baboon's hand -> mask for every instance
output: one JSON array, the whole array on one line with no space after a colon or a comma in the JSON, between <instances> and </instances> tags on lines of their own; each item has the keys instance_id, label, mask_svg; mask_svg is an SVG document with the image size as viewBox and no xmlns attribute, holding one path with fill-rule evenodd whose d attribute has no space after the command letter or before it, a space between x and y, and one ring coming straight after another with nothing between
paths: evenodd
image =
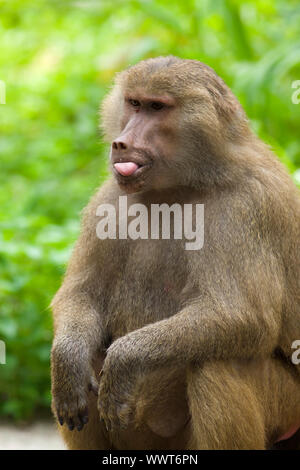
<instances>
[{"instance_id":1,"label":"baboon's hand","mask_svg":"<svg viewBox=\"0 0 300 470\"><path fill-rule=\"evenodd\" d=\"M111 345L107 351L107 355L101 373L98 398L98 406L100 417L104 422L107 430L112 432L119 427L124 429L134 417L136 399L138 391L138 387L137 378L142 379L142 372L138 364L138 358L135 356L130 339L130 334L117 340Z\"/></svg>"},{"instance_id":2,"label":"baboon's hand","mask_svg":"<svg viewBox=\"0 0 300 470\"><path fill-rule=\"evenodd\" d=\"M93 391L97 396L98 392L98 384L92 368L89 364L77 360L76 356L71 360L65 356L63 357L60 351L53 348L52 353L52 409L58 420L62 426L65 422L71 431L76 428L79 432L88 421L88 395L89 391Z\"/></svg>"}]
</instances>

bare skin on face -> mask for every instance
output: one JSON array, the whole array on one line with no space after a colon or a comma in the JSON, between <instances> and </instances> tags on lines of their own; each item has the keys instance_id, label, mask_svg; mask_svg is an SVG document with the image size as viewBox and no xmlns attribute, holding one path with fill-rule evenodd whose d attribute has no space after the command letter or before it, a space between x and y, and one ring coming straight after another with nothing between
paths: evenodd
<instances>
[{"instance_id":1,"label":"bare skin on face","mask_svg":"<svg viewBox=\"0 0 300 470\"><path fill-rule=\"evenodd\" d=\"M176 112L176 103L175 99L167 95L147 94L137 91L136 93L126 94L123 103L124 113L122 123L122 129L119 136L112 141L110 158L113 172L120 187L124 189L126 193L139 191L144 190L148 187L147 178L159 180L159 177L162 172L168 173L168 168L164 168L175 152L176 147L176 132L174 128L174 115ZM172 186L172 182L169 177L170 181L169 185Z\"/></svg>"},{"instance_id":2,"label":"bare skin on face","mask_svg":"<svg viewBox=\"0 0 300 470\"><path fill-rule=\"evenodd\" d=\"M173 57L161 57L141 62L118 75L114 88L104 101L102 109L102 125L106 140L111 143L110 160L112 176L94 196L84 211L81 234L72 254L64 281L52 303L55 333L52 351L52 408L69 449L265 449L274 446L299 448L300 402L300 367L291 361L293 342L300 338L300 199L298 190L277 158L251 131L242 107L224 82L206 65L194 60L183 60ZM118 213L119 196L128 195L128 204L141 203L150 208L151 204L205 204L204 247L197 251L185 251L185 240L98 239L96 233L97 220L96 209L101 204L112 204Z\"/></svg>"}]
</instances>

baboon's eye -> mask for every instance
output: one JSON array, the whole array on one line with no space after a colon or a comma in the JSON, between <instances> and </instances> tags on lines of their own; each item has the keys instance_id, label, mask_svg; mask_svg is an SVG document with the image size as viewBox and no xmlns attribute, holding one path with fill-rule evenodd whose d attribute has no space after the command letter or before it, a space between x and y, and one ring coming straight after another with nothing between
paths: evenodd
<instances>
[{"instance_id":1,"label":"baboon's eye","mask_svg":"<svg viewBox=\"0 0 300 470\"><path fill-rule=\"evenodd\" d=\"M129 99L129 103L133 106L135 107L139 107L140 106L140 102L136 100L132 99Z\"/></svg>"},{"instance_id":2,"label":"baboon's eye","mask_svg":"<svg viewBox=\"0 0 300 470\"><path fill-rule=\"evenodd\" d=\"M158 111L159 110L160 110L164 107L164 103L160 102L152 102L151 104L151 108Z\"/></svg>"}]
</instances>

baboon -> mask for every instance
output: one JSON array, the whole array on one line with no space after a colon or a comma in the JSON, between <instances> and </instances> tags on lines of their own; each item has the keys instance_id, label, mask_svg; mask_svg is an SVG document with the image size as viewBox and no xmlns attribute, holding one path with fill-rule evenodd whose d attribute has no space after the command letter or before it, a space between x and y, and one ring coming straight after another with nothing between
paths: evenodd
<instances>
[{"instance_id":1,"label":"baboon","mask_svg":"<svg viewBox=\"0 0 300 470\"><path fill-rule=\"evenodd\" d=\"M300 408L300 367L292 359L292 343L300 339L300 199L298 190L283 166L268 147L252 133L242 106L220 77L208 66L196 60L185 60L170 56L145 60L117 75L115 86L105 99L102 108L102 126L106 140L111 143L110 164L113 175L99 190L84 210L81 233L73 251L63 283L52 302L55 334L52 351L52 407L68 449L267 449L293 442L296 448L299 444ZM204 204L204 244L200 250L185 250L185 239L132 239L118 233L115 238L98 239L96 232L98 205L110 204L118 210L119 196L127 196L128 205L138 203L148 208L153 204Z\"/></svg>"}]
</instances>

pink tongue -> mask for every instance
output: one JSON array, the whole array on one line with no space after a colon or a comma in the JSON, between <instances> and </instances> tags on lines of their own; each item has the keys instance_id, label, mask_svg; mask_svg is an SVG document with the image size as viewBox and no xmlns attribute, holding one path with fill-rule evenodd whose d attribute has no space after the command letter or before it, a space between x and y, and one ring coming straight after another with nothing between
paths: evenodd
<instances>
[{"instance_id":1,"label":"pink tongue","mask_svg":"<svg viewBox=\"0 0 300 470\"><path fill-rule=\"evenodd\" d=\"M131 175L137 170L138 166L136 163L132 162L126 162L122 163L118 163L114 164L115 169L122 175L124 176L128 176Z\"/></svg>"}]
</instances>

